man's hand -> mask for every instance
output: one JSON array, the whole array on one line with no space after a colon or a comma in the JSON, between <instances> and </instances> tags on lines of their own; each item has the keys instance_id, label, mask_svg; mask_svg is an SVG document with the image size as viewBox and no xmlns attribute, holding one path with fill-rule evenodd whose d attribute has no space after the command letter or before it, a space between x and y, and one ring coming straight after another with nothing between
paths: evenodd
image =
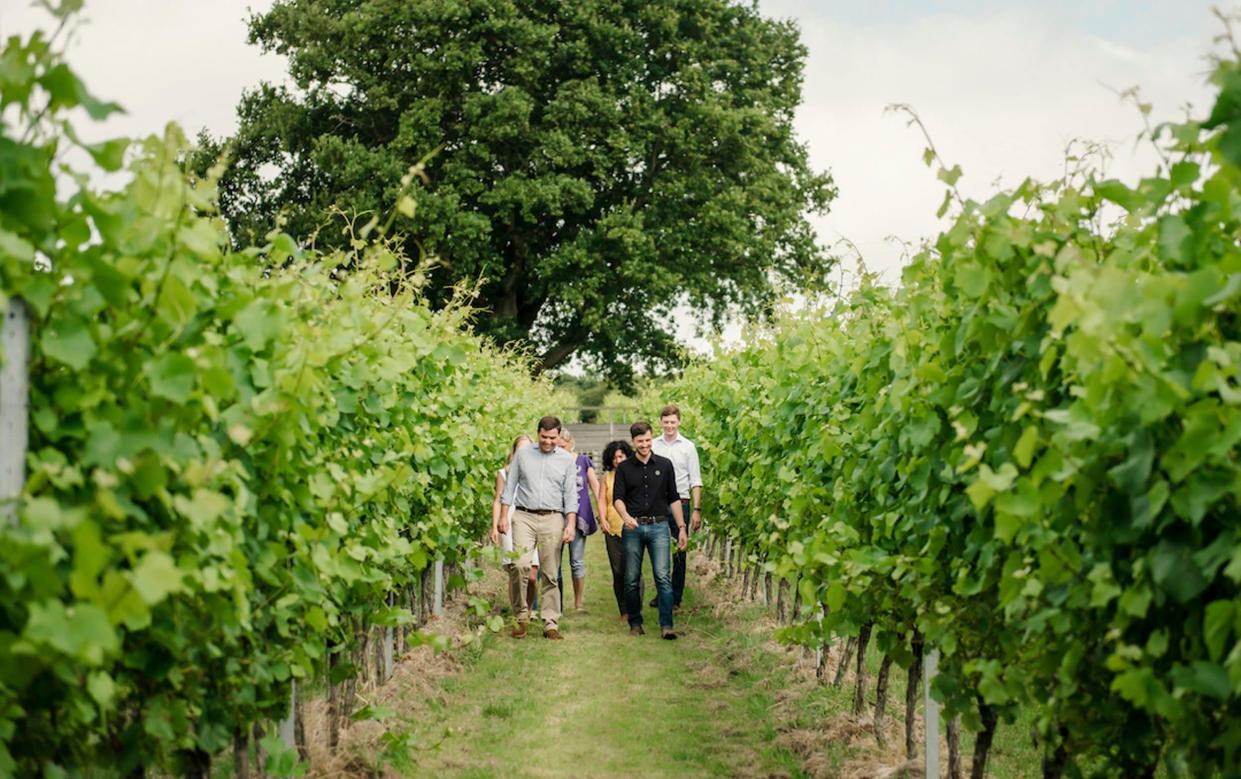
<instances>
[{"instance_id":1,"label":"man's hand","mask_svg":"<svg viewBox=\"0 0 1241 779\"><path fill-rule=\"evenodd\" d=\"M701 511L695 508L691 513L691 526L692 531L696 532L700 529L702 521L701 516Z\"/></svg>"},{"instance_id":2,"label":"man's hand","mask_svg":"<svg viewBox=\"0 0 1241 779\"><path fill-rule=\"evenodd\" d=\"M637 521L630 516L626 516L624 519L624 527L631 529L637 529L639 526Z\"/></svg>"},{"instance_id":3,"label":"man's hand","mask_svg":"<svg viewBox=\"0 0 1241 779\"><path fill-rule=\"evenodd\" d=\"M686 527L682 526L679 528L678 543L678 551L685 551L687 547L688 537Z\"/></svg>"},{"instance_id":4,"label":"man's hand","mask_svg":"<svg viewBox=\"0 0 1241 779\"><path fill-rule=\"evenodd\" d=\"M500 534L507 534L509 531L509 522L507 517L502 514L498 521L497 527ZM496 541L493 537L493 543Z\"/></svg>"},{"instance_id":5,"label":"man's hand","mask_svg":"<svg viewBox=\"0 0 1241 779\"><path fill-rule=\"evenodd\" d=\"M575 535L576 523L574 522L569 524L565 527L562 539L562 543L567 544L571 543L574 539Z\"/></svg>"}]
</instances>

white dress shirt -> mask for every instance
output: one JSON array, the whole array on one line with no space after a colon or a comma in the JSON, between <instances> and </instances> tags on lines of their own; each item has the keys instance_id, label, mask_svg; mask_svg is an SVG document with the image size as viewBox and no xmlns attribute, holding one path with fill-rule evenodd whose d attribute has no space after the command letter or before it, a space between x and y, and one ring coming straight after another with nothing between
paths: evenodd
<instances>
[{"instance_id":1,"label":"white dress shirt","mask_svg":"<svg viewBox=\"0 0 1241 779\"><path fill-rule=\"evenodd\" d=\"M652 452L667 458L673 462L677 490L682 499L692 500L692 487L703 487L699 458L695 445L690 440L678 434L670 443L661 435L652 442Z\"/></svg>"}]
</instances>

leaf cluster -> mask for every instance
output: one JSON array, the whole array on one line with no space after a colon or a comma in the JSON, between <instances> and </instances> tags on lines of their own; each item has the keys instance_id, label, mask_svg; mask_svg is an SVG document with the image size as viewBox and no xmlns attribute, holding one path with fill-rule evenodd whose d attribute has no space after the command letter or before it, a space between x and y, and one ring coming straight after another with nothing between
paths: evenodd
<instances>
[{"instance_id":1,"label":"leaf cluster","mask_svg":"<svg viewBox=\"0 0 1241 779\"><path fill-rule=\"evenodd\" d=\"M1162 126L1153 132L1163 163L1135 185L1100 178L1084 169L1047 185L1031 181L979 203L950 190L944 203L955 214L944 231L912 259L895 291L867 284L837 304L783 321L749 347L688 371L678 391L720 497L720 529L739 538L779 575L798 578L802 597L825 614L790 631L790 637L817 644L873 625L881 649L908 665L915 634L943 653L934 694L975 727L984 712L1036 711L1047 775L1151 776L1160 764L1169 776L1234 776L1241 765L1241 350L1241 154L1236 140L1241 113L1241 63L1230 57L1217 70L1218 100L1208 121ZM958 173L927 154L951 187Z\"/></svg>"},{"instance_id":2,"label":"leaf cluster","mask_svg":"<svg viewBox=\"0 0 1241 779\"><path fill-rule=\"evenodd\" d=\"M494 471L516 430L546 410L551 385L530 380L527 360L471 333L464 304L431 311L397 242L358 239L332 252L314 251L276 230L255 245L233 249L215 207L217 177L186 174L186 140L174 125L162 137L85 147L101 167L117 171L128 156L128 183L118 191L92 190L85 175L58 160L77 138L63 116L77 106L98 117L114 108L93 98L38 33L7 41L0 57L0 244L0 301L25 300L32 318L28 479L14 523L0 525L0 775L80 775L86 767L130 775L145 769L180 772L198 768L254 723L284 717L290 680L324 675L329 654L350 651L369 625L406 625L413 617L392 601L433 559L461 560L484 533Z\"/></svg>"}]
</instances>

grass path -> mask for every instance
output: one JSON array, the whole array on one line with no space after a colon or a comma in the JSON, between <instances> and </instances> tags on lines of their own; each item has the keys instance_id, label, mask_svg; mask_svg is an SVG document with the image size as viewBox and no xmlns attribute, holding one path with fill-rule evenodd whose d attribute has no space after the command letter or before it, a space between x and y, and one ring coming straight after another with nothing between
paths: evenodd
<instances>
[{"instance_id":1,"label":"grass path","mask_svg":"<svg viewBox=\"0 0 1241 779\"><path fill-rule=\"evenodd\" d=\"M647 635L633 638L618 617L610 585L610 572L602 539L595 535L587 544L588 570L584 611L569 610L561 624L565 641L544 640L533 622L527 639L513 641L506 632L489 638L464 670L441 681L445 703L435 706L419 727L425 743L440 744L419 754L416 775L448 777L799 777L798 758L774 745L776 732L771 712L779 682L779 669L745 660L729 649L728 631L697 600L691 573L685 607L676 619L679 641L660 640L656 610L646 609Z\"/></svg>"}]
</instances>

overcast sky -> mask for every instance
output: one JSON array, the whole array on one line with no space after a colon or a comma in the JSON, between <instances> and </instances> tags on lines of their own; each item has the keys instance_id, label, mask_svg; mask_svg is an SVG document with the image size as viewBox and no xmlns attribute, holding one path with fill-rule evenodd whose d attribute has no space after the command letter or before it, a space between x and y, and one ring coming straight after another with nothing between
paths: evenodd
<instances>
[{"instance_id":1,"label":"overcast sky","mask_svg":"<svg viewBox=\"0 0 1241 779\"><path fill-rule=\"evenodd\" d=\"M911 0L760 0L759 7L769 16L797 20L808 49L804 103L796 122L816 168L832 170L840 191L830 214L815 221L822 240L830 245L844 236L861 248L869 265L895 281L902 253L888 235L912 242L934 234L942 189L920 161L923 144L916 131L883 109L890 103L908 103L919 112L944 158L963 167L966 194L984 196L997 182L1011 186L1028 175L1050 178L1061 168L1065 144L1075 137L1108 142L1114 147L1113 175L1130 179L1153 169L1153 154L1132 142L1141 125L1134 109L1120 102L1114 91L1137 85L1154 106L1155 120L1180 117L1187 102L1204 111L1208 102L1205 56L1220 28L1205 0L1083 0L915 2ZM235 106L242 90L265 80L281 81L285 63L246 44L245 20L251 8L264 9L269 0L87 0L85 18L70 47L69 58L98 96L125 104L129 112L89 134L93 137L153 132L169 121L180 122L191 136L202 126L219 135L235 128ZM0 37L47 26L47 15L22 0L0 0Z\"/></svg>"}]
</instances>

